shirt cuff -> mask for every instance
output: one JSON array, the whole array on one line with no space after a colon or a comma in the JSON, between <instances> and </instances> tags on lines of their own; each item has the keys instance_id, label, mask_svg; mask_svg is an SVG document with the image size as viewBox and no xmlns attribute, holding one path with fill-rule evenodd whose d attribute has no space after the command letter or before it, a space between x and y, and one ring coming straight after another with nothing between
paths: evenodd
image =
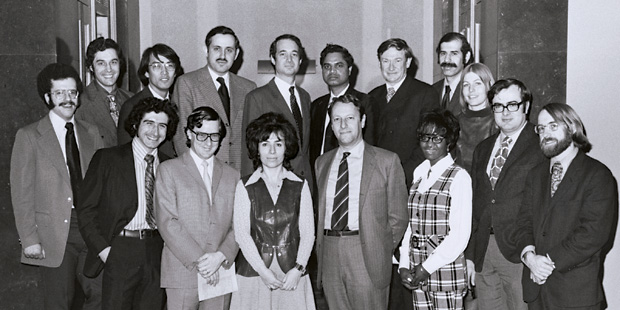
<instances>
[{"instance_id":1,"label":"shirt cuff","mask_svg":"<svg viewBox=\"0 0 620 310\"><path fill-rule=\"evenodd\" d=\"M535 246L531 245L525 246L521 253L520 257L522 262L525 263L525 254L531 251L535 253Z\"/></svg>"}]
</instances>

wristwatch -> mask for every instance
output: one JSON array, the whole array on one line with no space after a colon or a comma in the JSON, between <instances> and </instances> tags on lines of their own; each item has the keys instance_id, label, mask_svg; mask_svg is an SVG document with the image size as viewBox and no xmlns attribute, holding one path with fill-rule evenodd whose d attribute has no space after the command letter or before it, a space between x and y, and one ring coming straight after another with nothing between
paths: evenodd
<instances>
[{"instance_id":1,"label":"wristwatch","mask_svg":"<svg viewBox=\"0 0 620 310\"><path fill-rule=\"evenodd\" d=\"M302 265L298 263L295 263L297 264L293 267L298 270L303 274L304 272L305 274L306 269L305 266Z\"/></svg>"}]
</instances>

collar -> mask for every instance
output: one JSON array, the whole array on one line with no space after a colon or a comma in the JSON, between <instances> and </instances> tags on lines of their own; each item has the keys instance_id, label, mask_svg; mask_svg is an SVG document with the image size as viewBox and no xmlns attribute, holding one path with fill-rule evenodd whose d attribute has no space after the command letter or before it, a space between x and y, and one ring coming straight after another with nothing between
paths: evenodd
<instances>
[{"instance_id":1,"label":"collar","mask_svg":"<svg viewBox=\"0 0 620 310\"><path fill-rule=\"evenodd\" d=\"M114 86L114 88L112 92L108 92L105 88L99 81L95 79L95 85L97 89L101 92L105 93L107 95L116 95L118 88L119 87Z\"/></svg>"},{"instance_id":2,"label":"collar","mask_svg":"<svg viewBox=\"0 0 620 310\"><path fill-rule=\"evenodd\" d=\"M64 130L67 122L50 109L49 113L49 117L52 124L53 128L57 129L61 128ZM68 121L74 124L74 129L75 127L75 120L73 115L72 118Z\"/></svg>"},{"instance_id":3,"label":"collar","mask_svg":"<svg viewBox=\"0 0 620 310\"><path fill-rule=\"evenodd\" d=\"M330 98L329 102L331 103L332 99L335 98L342 96L347 92L350 86L350 84L346 84L348 85L338 94L334 94L330 89Z\"/></svg>"},{"instance_id":4,"label":"collar","mask_svg":"<svg viewBox=\"0 0 620 310\"><path fill-rule=\"evenodd\" d=\"M435 165L431 166L430 162L428 159L424 161L420 164L419 168L421 168L424 173L424 177L426 177L426 172L430 170L431 170L431 175L434 175L436 173L442 173L449 167L454 163L454 160L450 153L448 152L447 156L438 161Z\"/></svg>"},{"instance_id":5,"label":"collar","mask_svg":"<svg viewBox=\"0 0 620 310\"><path fill-rule=\"evenodd\" d=\"M213 70L207 65L208 70L212 80L216 86L216 90L220 85L218 81L217 83L217 78L221 77L224 78L225 83L227 86L228 89L230 84L229 79L229 72L227 72L223 75L219 75L218 73Z\"/></svg>"},{"instance_id":6,"label":"collar","mask_svg":"<svg viewBox=\"0 0 620 310\"><path fill-rule=\"evenodd\" d=\"M512 139L512 143L510 144L514 145L514 144L520 135L526 125L527 125L528 121L527 121L515 132L514 132L510 135L505 135L500 129L500 133L498 137L500 144L506 136L510 137Z\"/></svg>"},{"instance_id":7,"label":"collar","mask_svg":"<svg viewBox=\"0 0 620 310\"><path fill-rule=\"evenodd\" d=\"M274 81L277 87L280 91L280 92L285 94L289 94L289 89L291 86L297 87L294 82L291 84L288 83L277 76L275 76L274 79Z\"/></svg>"},{"instance_id":8,"label":"collar","mask_svg":"<svg viewBox=\"0 0 620 310\"><path fill-rule=\"evenodd\" d=\"M259 179L263 178L264 180L264 175L263 170L260 166L259 168L255 170L249 178L245 185L248 185L256 183ZM292 181L302 182L302 180L296 175L292 172L284 168L281 169L283 169L281 174L280 175L280 180L287 179L291 180Z\"/></svg>"},{"instance_id":9,"label":"collar","mask_svg":"<svg viewBox=\"0 0 620 310\"><path fill-rule=\"evenodd\" d=\"M407 75L405 75L403 79L400 81L394 84L389 84L391 83L386 82L386 89L390 88L390 87L394 88L395 92L397 92L400 87L407 78Z\"/></svg>"},{"instance_id":10,"label":"collar","mask_svg":"<svg viewBox=\"0 0 620 310\"><path fill-rule=\"evenodd\" d=\"M194 161L198 169L202 170L202 164L205 160L198 156L194 151L194 150L190 148L190 155ZM208 164L209 168L209 169L213 169L214 161L214 156L212 156L206 160Z\"/></svg>"},{"instance_id":11,"label":"collar","mask_svg":"<svg viewBox=\"0 0 620 310\"><path fill-rule=\"evenodd\" d=\"M565 174L568 168L574 159L577 155L580 149L573 144L563 152L555 157L551 158L549 169L550 173L555 162L559 162L562 166L563 170L563 174Z\"/></svg>"},{"instance_id":12,"label":"collar","mask_svg":"<svg viewBox=\"0 0 620 310\"><path fill-rule=\"evenodd\" d=\"M456 89L461 82L462 74L462 70L459 74L458 78L455 78L452 83L448 83L448 82L447 78L444 78L444 82L443 87L445 91L445 85L449 85L451 90L451 93L454 93Z\"/></svg>"},{"instance_id":13,"label":"collar","mask_svg":"<svg viewBox=\"0 0 620 310\"><path fill-rule=\"evenodd\" d=\"M150 91L153 96L154 97L161 100L169 100L169 96L170 92L168 91L166 95L166 98L162 98L153 88L151 84L149 82L148 87Z\"/></svg>"},{"instance_id":14,"label":"collar","mask_svg":"<svg viewBox=\"0 0 620 310\"><path fill-rule=\"evenodd\" d=\"M349 158L355 159L359 159L363 158L363 154L365 149L365 144L363 138L361 141L350 150L346 151L350 153ZM342 156L345 151L342 147L338 147L338 150L336 156L336 160L340 161L339 160L343 157Z\"/></svg>"},{"instance_id":15,"label":"collar","mask_svg":"<svg viewBox=\"0 0 620 310\"><path fill-rule=\"evenodd\" d=\"M144 157L148 154L152 154L157 162L157 158L158 160L157 148L149 152L143 144L139 141L139 137L135 136L132 141L132 150L135 157L138 158L144 159Z\"/></svg>"}]
</instances>

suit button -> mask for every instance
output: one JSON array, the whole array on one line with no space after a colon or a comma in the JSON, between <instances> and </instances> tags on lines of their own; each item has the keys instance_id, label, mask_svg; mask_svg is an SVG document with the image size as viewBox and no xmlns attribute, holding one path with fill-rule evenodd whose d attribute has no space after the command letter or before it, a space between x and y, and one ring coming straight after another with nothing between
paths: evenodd
<instances>
[{"instance_id":1,"label":"suit button","mask_svg":"<svg viewBox=\"0 0 620 310\"><path fill-rule=\"evenodd\" d=\"M492 199L491 202L493 204L495 204L495 199Z\"/></svg>"},{"instance_id":2,"label":"suit button","mask_svg":"<svg viewBox=\"0 0 620 310\"><path fill-rule=\"evenodd\" d=\"M73 199L70 197L68 197L68 201L71 201Z\"/></svg>"},{"instance_id":3,"label":"suit button","mask_svg":"<svg viewBox=\"0 0 620 310\"><path fill-rule=\"evenodd\" d=\"M276 254L279 256L281 256L281 253Z\"/></svg>"},{"instance_id":4,"label":"suit button","mask_svg":"<svg viewBox=\"0 0 620 310\"><path fill-rule=\"evenodd\" d=\"M419 234L420 233L419 230L414 231L417 233L415 234Z\"/></svg>"},{"instance_id":5,"label":"suit button","mask_svg":"<svg viewBox=\"0 0 620 310\"><path fill-rule=\"evenodd\" d=\"M300 175L301 173L302 177L304 175L304 171L301 171Z\"/></svg>"},{"instance_id":6,"label":"suit button","mask_svg":"<svg viewBox=\"0 0 620 310\"><path fill-rule=\"evenodd\" d=\"M420 216L419 213L414 214L417 216L415 217L419 217Z\"/></svg>"},{"instance_id":7,"label":"suit button","mask_svg":"<svg viewBox=\"0 0 620 310\"><path fill-rule=\"evenodd\" d=\"M546 236L546 232L543 232L542 235L544 238Z\"/></svg>"}]
</instances>

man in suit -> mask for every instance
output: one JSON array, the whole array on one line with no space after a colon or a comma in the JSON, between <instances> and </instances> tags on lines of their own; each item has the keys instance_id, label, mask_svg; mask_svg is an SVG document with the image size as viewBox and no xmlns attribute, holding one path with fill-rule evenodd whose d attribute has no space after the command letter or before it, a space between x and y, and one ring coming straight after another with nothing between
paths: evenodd
<instances>
[{"instance_id":1,"label":"man in suit","mask_svg":"<svg viewBox=\"0 0 620 310\"><path fill-rule=\"evenodd\" d=\"M349 79L353 67L354 61L353 57L346 48L339 45L331 44L327 44L320 55L320 62L322 70L323 81L328 85L329 93L313 101L311 105L311 122L309 148L309 154L310 164L313 166L317 157L330 150L338 147L338 142L331 128L331 121L327 112L331 102L336 98L346 94L351 94L357 97L364 107L366 118L366 126L363 131L364 140L370 143L374 143L373 130L374 121L372 112L373 106L373 101L371 97L354 89L350 86Z\"/></svg>"},{"instance_id":2,"label":"man in suit","mask_svg":"<svg viewBox=\"0 0 620 310\"><path fill-rule=\"evenodd\" d=\"M175 51L170 47L164 44L157 44L146 49L143 53L138 71L138 75L145 88L125 102L122 106L119 115L119 125L117 129L118 145L126 144L133 139L129 134L130 129L126 129L126 121L134 107L140 100L150 97L154 97L163 100L169 100L170 90L176 78L183 74L183 69L179 58ZM165 154L169 157L177 157L171 140L166 140L159 146L159 151Z\"/></svg>"},{"instance_id":3,"label":"man in suit","mask_svg":"<svg viewBox=\"0 0 620 310\"><path fill-rule=\"evenodd\" d=\"M103 146L103 142L96 127L88 123L76 120L74 114L79 105L77 97L83 87L78 74L74 68L65 64L55 63L47 66L38 74L37 83L39 95L49 109L49 113L39 121L22 128L17 132L11 157L10 176L12 203L16 225L22 247L21 263L39 266L45 309L70 309L73 302L76 278L81 282L87 298L83 309L97 309L101 301L100 291L91 285L97 285L84 278L78 268L78 262L85 259L87 248L78 230L77 218L73 208L76 204L77 192L87 167L95 151Z\"/></svg>"},{"instance_id":4,"label":"man in suit","mask_svg":"<svg viewBox=\"0 0 620 310\"><path fill-rule=\"evenodd\" d=\"M528 268L523 270L522 280L524 297L530 309L604 309L606 304L602 284L602 248L613 234L618 205L617 183L608 168L598 161L586 155L591 149L582 121L575 111L566 104L552 103L543 107L539 114L536 128L542 151L548 159L534 167L527 176L524 199L519 212L514 236L523 262Z\"/></svg>"},{"instance_id":5,"label":"man in suit","mask_svg":"<svg viewBox=\"0 0 620 310\"><path fill-rule=\"evenodd\" d=\"M89 277L96 277L105 268L103 275L103 309L161 309L164 304L164 292L160 287L160 266L163 241L158 232L154 217L153 202L154 180L159 163L168 158L158 151L158 146L175 132L179 117L169 103L153 97L142 99L130 113L129 120L133 142L95 152L79 194L80 203L77 207L80 231L89 249L84 268L84 274Z\"/></svg>"},{"instance_id":6,"label":"man in suit","mask_svg":"<svg viewBox=\"0 0 620 310\"><path fill-rule=\"evenodd\" d=\"M455 115L462 113L463 107L460 102L461 92L462 92L461 79L463 68L474 61L471 47L465 36L457 32L449 32L441 38L436 49L439 64L444 78L438 81L431 86L440 94L441 102L441 107L450 111Z\"/></svg>"},{"instance_id":7,"label":"man in suit","mask_svg":"<svg viewBox=\"0 0 620 310\"><path fill-rule=\"evenodd\" d=\"M515 230L514 222L518 214L519 207L526 197L524 193L526 176L531 169L544 160L533 125L527 121L527 116L532 100L532 95L523 83L515 79L499 80L493 85L488 93L489 100L492 104L496 124L500 128L500 132L486 139L477 146L474 152L472 166L473 203L472 234L465 253L470 285L476 285L478 306L482 309L526 309L520 283L523 266L518 260L513 263L517 251L509 237Z\"/></svg>"},{"instance_id":8,"label":"man in suit","mask_svg":"<svg viewBox=\"0 0 620 310\"><path fill-rule=\"evenodd\" d=\"M199 302L197 284L197 273L214 285L218 283L220 267L230 268L238 251L238 246L234 238L232 218L233 210L234 190L239 179L239 172L213 156L226 133L226 128L216 111L209 107L198 107L188 116L185 131L190 150L179 157L163 163L159 168L156 184L156 192L155 199L157 224L165 243L162 256L161 286L166 289L168 309L228 309L230 294Z\"/></svg>"},{"instance_id":9,"label":"man in suit","mask_svg":"<svg viewBox=\"0 0 620 310\"><path fill-rule=\"evenodd\" d=\"M323 287L329 307L333 309L386 309L388 305L389 287L391 274L390 269L393 252L404 234L407 223L407 193L404 184L404 174L397 155L393 153L370 145L362 140L362 131L366 121L363 107L354 95L347 94L333 101L329 111L332 122L332 129L339 143L339 147L324 154L318 158L315 165L319 196L319 205L316 247L318 258L318 285Z\"/></svg>"},{"instance_id":10,"label":"man in suit","mask_svg":"<svg viewBox=\"0 0 620 310\"><path fill-rule=\"evenodd\" d=\"M123 67L124 59L119 45L112 39L100 37L90 43L87 49L86 56L86 60L87 66L95 78L84 90L80 95L81 108L76 113L76 118L90 123L96 125L104 142L105 147L117 146L117 130L119 117L119 113L124 102L134 94L117 87L117 82Z\"/></svg>"},{"instance_id":11,"label":"man in suit","mask_svg":"<svg viewBox=\"0 0 620 310\"><path fill-rule=\"evenodd\" d=\"M411 49L403 39L392 38L385 41L380 45L377 51L381 72L386 83L375 88L368 94L375 99L375 127L374 131L375 145L398 154L404 169L407 187L411 184L414 169L425 159L420 149L416 131L422 112L433 110L439 107L439 97L436 91L428 84L407 76L407 71L414 57ZM400 284L399 275L396 282Z\"/></svg>"},{"instance_id":12,"label":"man in suit","mask_svg":"<svg viewBox=\"0 0 620 310\"><path fill-rule=\"evenodd\" d=\"M246 148L242 141L243 134L242 125L244 118L244 103L246 95L252 90L256 88L256 84L229 71L240 52L239 41L232 29L224 26L219 26L210 30L205 39L207 54L207 66L179 77L175 85L172 102L178 106L180 120L185 120L196 107L203 106L208 106L212 108L220 115L229 134L220 144L220 148L216 153L216 157L225 163L230 165L237 170L241 170L242 150ZM185 133L180 125L173 141L177 154L180 155L188 150Z\"/></svg>"}]
</instances>

